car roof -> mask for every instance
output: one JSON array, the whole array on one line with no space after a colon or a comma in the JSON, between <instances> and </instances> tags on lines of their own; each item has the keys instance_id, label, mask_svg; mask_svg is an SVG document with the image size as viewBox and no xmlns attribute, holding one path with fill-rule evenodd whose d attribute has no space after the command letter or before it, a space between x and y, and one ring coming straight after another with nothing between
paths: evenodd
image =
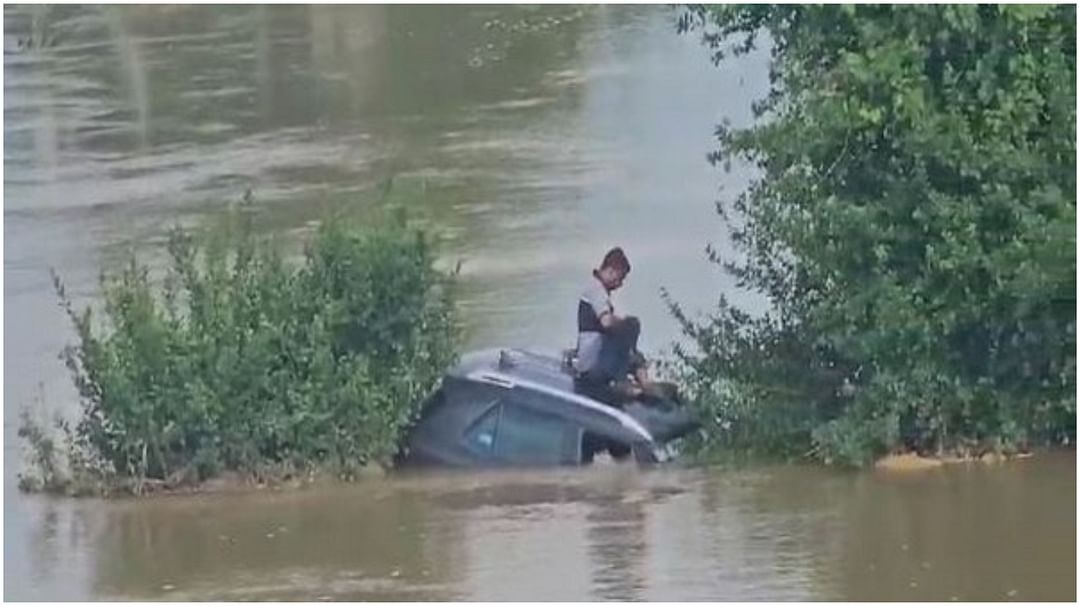
<instances>
[{"instance_id":1,"label":"car roof","mask_svg":"<svg viewBox=\"0 0 1080 606\"><path fill-rule=\"evenodd\" d=\"M546 392L569 404L575 404L583 408L602 411L623 426L651 441L651 433L636 419L615 407L575 392L573 376L564 370L562 360L552 355L511 348L491 348L464 354L457 365L447 374L451 377L467 381L478 381L510 388L515 387Z\"/></svg>"},{"instance_id":2,"label":"car roof","mask_svg":"<svg viewBox=\"0 0 1080 606\"><path fill-rule=\"evenodd\" d=\"M482 373L493 373L510 378L540 384L549 388L565 391L573 392L573 377L563 369L561 360L553 355L509 348L490 348L464 354L457 365L448 374L457 378L471 379Z\"/></svg>"}]
</instances>

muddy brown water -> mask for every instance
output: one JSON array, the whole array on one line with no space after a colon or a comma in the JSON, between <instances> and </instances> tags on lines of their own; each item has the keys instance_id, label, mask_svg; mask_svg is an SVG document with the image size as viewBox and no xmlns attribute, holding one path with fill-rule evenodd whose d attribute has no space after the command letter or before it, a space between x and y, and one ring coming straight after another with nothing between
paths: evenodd
<instances>
[{"instance_id":1,"label":"muddy brown water","mask_svg":"<svg viewBox=\"0 0 1080 606\"><path fill-rule=\"evenodd\" d=\"M47 268L56 267L79 303L96 300L96 274L134 245L153 251L167 227L212 215L251 189L267 230L300 238L332 203L362 197L387 178L415 194L411 215L440 232L448 259L462 259L469 345L505 344L554 350L572 341L575 298L596 259L611 243L625 245L636 267L616 305L644 319L644 349L657 354L679 336L658 294L664 286L691 311L707 309L721 291L752 308L761 305L705 262L705 244L730 251L711 201L737 193L751 175L743 166L726 174L706 164L713 125L725 118L744 124L767 82L766 57L759 52L715 68L695 39L675 36L671 11L662 7L150 7L4 6L4 597L8 599L400 599L1008 600L1075 600L1075 454L1061 453L998 465L962 465L903 476L799 466L650 470L612 464L549 472L408 474L338 487L112 501L58 499L20 494L15 487L22 451L15 435L19 407L42 398L37 415L72 411L75 396L57 353L73 336L52 294Z\"/></svg>"},{"instance_id":2,"label":"muddy brown water","mask_svg":"<svg viewBox=\"0 0 1080 606\"><path fill-rule=\"evenodd\" d=\"M908 475L842 472L811 467L764 467L747 470L640 470L631 465L601 465L583 470L408 475L330 488L235 495L181 496L106 502L29 498L28 539L19 552L6 543L7 590L9 597L50 598L225 600L269 599L428 600L1024 600L1070 600L1075 593L1075 458L1055 455L993 467L977 464Z\"/></svg>"}]
</instances>

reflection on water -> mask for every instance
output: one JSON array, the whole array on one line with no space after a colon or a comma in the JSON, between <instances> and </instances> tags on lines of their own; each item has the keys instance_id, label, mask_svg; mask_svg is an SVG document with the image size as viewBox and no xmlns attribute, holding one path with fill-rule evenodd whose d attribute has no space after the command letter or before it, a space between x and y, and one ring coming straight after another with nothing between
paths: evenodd
<instances>
[{"instance_id":1,"label":"reflection on water","mask_svg":"<svg viewBox=\"0 0 1080 606\"><path fill-rule=\"evenodd\" d=\"M710 201L739 191L750 174L742 167L725 176L705 163L713 125L725 117L742 124L767 82L764 54L756 53L716 68L696 40L674 35L670 10L664 7L152 6L4 6L4 18L5 532L5 597L12 599L146 598L559 599L1000 599L1071 599L1075 590L1075 462L1070 456L997 469L955 470L911 481L799 468L730 472L701 470L642 473L622 466L546 474L421 476L299 493L167 498L103 503L27 497L14 490L20 444L15 435L18 407L41 393L54 409L70 409L75 397L57 353L73 336L50 288L48 267L58 268L78 302L94 299L96 273L131 245L159 242L164 228L211 214L252 189L268 229L296 236L324 215L326 205L373 189L384 180L425 193L409 211L443 235L448 258L461 258L470 344L560 348L573 339L575 298L596 259L613 243L626 246L636 268L617 305L645 320L644 348L654 352L679 336L657 293L664 285L691 310L707 307L721 291L753 306L704 260L706 242L729 251Z\"/></svg>"},{"instance_id":2,"label":"reflection on water","mask_svg":"<svg viewBox=\"0 0 1080 606\"><path fill-rule=\"evenodd\" d=\"M55 501L44 504L29 555L41 586L11 585L7 597L74 596L103 599L594 600L1003 600L1069 600L1075 596L1075 457L1070 453L992 467L958 467L910 476L853 473L809 467L779 467L750 470L638 470L632 466L604 465L590 469L549 472L418 474L303 491L155 498L129 502ZM90 567L85 578L67 574L75 565Z\"/></svg>"}]
</instances>

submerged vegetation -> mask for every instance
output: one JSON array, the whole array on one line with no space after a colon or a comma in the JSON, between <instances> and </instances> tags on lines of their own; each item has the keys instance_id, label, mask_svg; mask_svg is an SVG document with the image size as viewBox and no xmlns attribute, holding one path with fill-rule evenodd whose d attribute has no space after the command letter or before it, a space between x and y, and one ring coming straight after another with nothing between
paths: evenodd
<instances>
[{"instance_id":1,"label":"submerged vegetation","mask_svg":"<svg viewBox=\"0 0 1080 606\"><path fill-rule=\"evenodd\" d=\"M336 217L323 223L298 264L285 258L278 244L253 232L251 212L234 212L218 227L198 232L173 229L167 242L168 266L159 279L133 256L119 272L102 276L103 322L92 309L75 310L58 277L55 282L59 297L76 329L77 341L62 354L80 395L79 415L73 425L58 419L53 433L25 417L20 434L30 444L32 471L22 477L22 488L65 492L127 490L138 493L157 487L190 484L230 472L253 478L274 479L319 471L348 476L373 463L385 463L395 454L400 434L454 357L459 333L454 314L452 276L435 268L435 256L423 233L407 227L403 221L385 221L373 227Z\"/></svg>"},{"instance_id":2,"label":"submerged vegetation","mask_svg":"<svg viewBox=\"0 0 1080 606\"><path fill-rule=\"evenodd\" d=\"M717 127L720 149L710 157L716 163L748 162L761 176L736 199L719 204L742 258L713 258L747 287L767 294L772 307L765 315L750 315L723 300L708 319L692 319L670 303L695 347L677 349L677 361L698 405L711 421L699 445L705 453L736 452L862 464L888 451L975 454L1074 442L1076 417L1076 304L1075 5L785 6L743 5L691 9L680 19L680 29L700 32L716 58L749 52L765 34L771 48L771 91L755 105L756 123L746 128Z\"/></svg>"}]
</instances>

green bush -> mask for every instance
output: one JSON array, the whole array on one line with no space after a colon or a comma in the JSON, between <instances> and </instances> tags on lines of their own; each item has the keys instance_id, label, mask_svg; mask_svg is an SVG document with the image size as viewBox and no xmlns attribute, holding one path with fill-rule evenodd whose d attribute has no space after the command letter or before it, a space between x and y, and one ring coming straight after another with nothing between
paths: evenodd
<instances>
[{"instance_id":1,"label":"green bush","mask_svg":"<svg viewBox=\"0 0 1080 606\"><path fill-rule=\"evenodd\" d=\"M717 59L750 51L763 31L771 40L770 94L755 104L756 123L746 128L718 127L720 149L710 158L717 163L742 162L760 170L760 177L737 199L721 203L741 258L715 259L738 278L740 286L766 293L772 305L764 320L741 316L724 303L710 319L692 321L677 313L697 347L679 352L680 365L710 415L720 402L740 402L738 420L711 426L712 443L734 432L757 444L783 442L774 452L811 452L823 459L862 463L891 449L906 448L924 452L1006 450L1075 441L1076 104L1075 6L878 6L743 6L690 8L679 25L701 32Z\"/></svg>"},{"instance_id":2,"label":"green bush","mask_svg":"<svg viewBox=\"0 0 1080 606\"><path fill-rule=\"evenodd\" d=\"M57 291L75 327L79 341L63 353L80 395L81 411L74 429L66 430L72 473L92 470L95 478L119 480L139 491L148 482L181 483L209 478L228 470L250 475L330 469L339 474L351 474L369 463L387 463L394 455L401 434L454 357L459 333L454 314L452 276L434 269L434 255L423 234L396 222L361 228L342 219L326 220L306 249L302 263L287 263L278 245L252 232L250 212L233 212L221 226L197 235L176 228L168 238L168 268L159 282L133 257L116 275L103 276L104 321L99 327L90 308L76 313L57 278ZM40 453L54 451L38 430L27 424L23 431ZM41 475L56 478L56 465L51 462Z\"/></svg>"}]
</instances>

